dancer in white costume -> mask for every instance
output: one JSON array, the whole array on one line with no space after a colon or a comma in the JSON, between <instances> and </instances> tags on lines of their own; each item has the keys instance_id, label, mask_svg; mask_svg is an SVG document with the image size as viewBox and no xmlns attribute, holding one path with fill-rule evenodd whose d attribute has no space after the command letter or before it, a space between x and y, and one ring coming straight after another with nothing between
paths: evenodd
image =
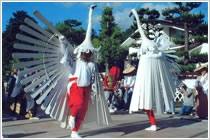
<instances>
[{"instance_id":1,"label":"dancer in white costume","mask_svg":"<svg viewBox=\"0 0 210 140\"><path fill-rule=\"evenodd\" d=\"M25 78L20 81L22 85L26 85L24 91L30 93L31 98L35 98L39 95L41 96L36 100L37 104L41 104L41 109L45 110L45 113L51 115L49 116L61 122L61 128L71 128L72 130L71 138L81 138L78 132L78 130L83 121L88 122L95 122L98 124L107 125L110 123L111 119L105 99L103 91L103 86L100 80L97 65L97 57L99 49L94 48L91 41L92 21L92 16L93 10L97 6L91 5L89 13L88 29L87 30L85 39L75 50L64 36L60 33L36 10L32 13L38 18L54 33L54 35L45 30L28 18L24 21L27 25L21 25L20 29L27 34L17 34L16 38L22 42L14 44L14 48L22 50L29 50L34 53L22 52L13 54L13 57L21 59L20 63L14 65L18 68L28 67L26 69L21 71L19 75L24 75L39 70L39 72ZM37 77L36 81L28 85L27 84ZM40 87L36 86L42 83ZM26 35L30 33L30 37ZM26 43L34 44L30 45Z\"/></svg>"},{"instance_id":2,"label":"dancer in white costume","mask_svg":"<svg viewBox=\"0 0 210 140\"><path fill-rule=\"evenodd\" d=\"M155 42L150 40L146 37L142 28L140 22L138 15L135 9L132 9L131 12L130 17L133 13L136 19L138 28L139 31L142 39L142 42L141 47L139 51L140 59L137 72L136 80L129 110L129 113L139 111L137 110L141 109L148 113L147 114L149 118L151 123L150 127L146 128L146 130L156 131L157 130L156 126L155 117L153 111L156 107L157 112L163 112L164 103L167 111L170 107L170 100L173 100L175 91L175 87L174 83L172 79L172 75L170 71L171 66L170 62L167 61L166 54L159 50L160 44L156 43Z\"/></svg>"}]
</instances>

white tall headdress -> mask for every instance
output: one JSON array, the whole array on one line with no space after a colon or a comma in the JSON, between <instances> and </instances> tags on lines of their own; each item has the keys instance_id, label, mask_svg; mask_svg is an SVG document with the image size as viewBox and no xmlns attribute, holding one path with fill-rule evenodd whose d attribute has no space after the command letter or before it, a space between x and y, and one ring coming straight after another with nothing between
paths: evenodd
<instances>
[{"instance_id":1,"label":"white tall headdress","mask_svg":"<svg viewBox=\"0 0 210 140\"><path fill-rule=\"evenodd\" d=\"M74 54L76 54L78 59L79 57L80 59L81 53L81 52L85 52L87 53L91 51L95 55L97 54L99 49L94 48L94 47L91 40L92 30L92 15L93 11L96 6L95 5L91 5L90 7L89 16L88 22L88 26L85 39L74 51Z\"/></svg>"},{"instance_id":2,"label":"white tall headdress","mask_svg":"<svg viewBox=\"0 0 210 140\"><path fill-rule=\"evenodd\" d=\"M154 42L148 39L144 33L144 32L140 23L139 17L136 10L134 9L131 10L131 11L134 15L136 19L137 23L137 26L142 39L142 41L141 48L144 49L148 49L152 50L157 49L157 44Z\"/></svg>"}]
</instances>

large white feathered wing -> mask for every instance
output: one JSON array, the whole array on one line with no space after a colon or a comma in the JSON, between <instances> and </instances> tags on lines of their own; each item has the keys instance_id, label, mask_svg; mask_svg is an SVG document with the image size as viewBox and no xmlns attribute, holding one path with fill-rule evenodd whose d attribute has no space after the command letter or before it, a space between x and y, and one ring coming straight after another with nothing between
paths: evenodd
<instances>
[{"instance_id":1,"label":"large white feathered wing","mask_svg":"<svg viewBox=\"0 0 210 140\"><path fill-rule=\"evenodd\" d=\"M88 123L92 122L96 122L99 125L109 125L111 122L111 117L108 109L107 102L106 103L102 82L100 79L99 73L97 65L95 65L95 68L96 72L94 74L94 83L92 85L92 90L93 90L91 94L91 101L89 101L88 106L88 110L84 121Z\"/></svg>"},{"instance_id":2,"label":"large white feathered wing","mask_svg":"<svg viewBox=\"0 0 210 140\"><path fill-rule=\"evenodd\" d=\"M69 112L68 105L69 100L66 93L67 90L68 78L70 72L74 71L75 60L73 54L72 56L73 49L72 45L65 40L66 45L62 47L68 47L68 53L64 54L62 53L61 46L64 45L59 39L62 35L37 11L33 11L34 15L44 23L53 34L47 31L31 20L27 17L25 20L26 25L21 25L19 29L25 33L21 34L17 33L16 38L22 43L15 43L14 47L19 52L13 53L13 58L17 58L21 61L13 66L17 69L23 69L20 71L20 75L28 75L23 79L21 80L21 84L25 87L24 90L26 93L30 93L33 98L37 98L36 102L41 105L42 109L53 118L57 120L62 122L66 122L67 116ZM60 63L61 58L65 57L62 55L70 55L68 62L69 63L68 67ZM37 78L36 82L32 82L32 81Z\"/></svg>"}]
</instances>

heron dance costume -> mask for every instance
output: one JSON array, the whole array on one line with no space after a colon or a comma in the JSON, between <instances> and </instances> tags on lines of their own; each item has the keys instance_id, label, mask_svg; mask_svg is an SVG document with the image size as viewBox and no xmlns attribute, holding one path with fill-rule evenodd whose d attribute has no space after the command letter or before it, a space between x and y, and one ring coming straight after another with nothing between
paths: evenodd
<instances>
[{"instance_id":1,"label":"heron dance costume","mask_svg":"<svg viewBox=\"0 0 210 140\"><path fill-rule=\"evenodd\" d=\"M163 112L164 103L167 111L168 110L170 109L170 100L173 100L176 87L172 78L173 77L171 72L170 71L174 66L168 60L165 53L159 49L162 47L163 48L160 43L156 43L155 41L150 40L146 37L142 28L140 24L140 21L137 13L135 9L130 10L134 15L137 21L138 30L139 30L142 40L141 47L138 53L138 56L140 56L139 64L138 66L136 80L129 110L130 113L138 111L140 109L145 110L150 120L152 126L146 129L147 130L152 130L156 131L156 124L153 109L156 109L158 113Z\"/></svg>"},{"instance_id":2,"label":"heron dance costume","mask_svg":"<svg viewBox=\"0 0 210 140\"><path fill-rule=\"evenodd\" d=\"M103 91L103 86L100 80L97 65L98 51L100 50L94 48L91 41L92 23L92 12L96 6L91 5L89 13L88 29L87 30L85 39L78 47L74 48L61 33L60 33L36 10L33 12L36 17L44 23L53 34L44 29L27 17L25 20L26 25L21 25L20 30L26 33L25 35L18 33L16 37L22 43L15 43L14 48L21 50L29 50L34 53L22 52L13 53L13 58L22 58L19 64L15 64L15 68L28 68L20 71L20 75L26 75L31 72L38 71L38 73L28 76L19 82L23 85L25 85L24 91L31 94L29 95L33 98L40 96L36 101L38 105L40 103L42 109L53 118L61 122L61 128L71 128L72 130L71 138L80 138L77 132L83 121L88 122L95 122L98 124L107 125L110 123L111 119L105 99ZM36 78L38 78L34 83L27 84ZM41 83L40 87L36 86ZM33 44L33 45L26 44L28 43ZM31 36L27 36L28 33Z\"/></svg>"}]
</instances>

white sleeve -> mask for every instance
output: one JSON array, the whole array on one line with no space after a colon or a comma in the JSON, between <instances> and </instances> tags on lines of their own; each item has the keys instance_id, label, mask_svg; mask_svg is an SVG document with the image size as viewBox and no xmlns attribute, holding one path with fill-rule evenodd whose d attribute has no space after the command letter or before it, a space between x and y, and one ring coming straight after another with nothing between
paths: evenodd
<instances>
[{"instance_id":1,"label":"white sleeve","mask_svg":"<svg viewBox=\"0 0 210 140\"><path fill-rule=\"evenodd\" d=\"M208 94L208 81L207 79L204 85L203 83L203 92L206 94Z\"/></svg>"},{"instance_id":2,"label":"white sleeve","mask_svg":"<svg viewBox=\"0 0 210 140\"><path fill-rule=\"evenodd\" d=\"M60 61L60 63L65 65L70 73L73 74L75 71L76 60L71 51L70 52L70 48L67 43L67 42L66 38L65 40L60 40L61 44L60 46L61 48L61 53L63 56Z\"/></svg>"},{"instance_id":3,"label":"white sleeve","mask_svg":"<svg viewBox=\"0 0 210 140\"><path fill-rule=\"evenodd\" d=\"M132 76L132 82L130 86L134 86L136 78L136 76Z\"/></svg>"},{"instance_id":4,"label":"white sleeve","mask_svg":"<svg viewBox=\"0 0 210 140\"><path fill-rule=\"evenodd\" d=\"M127 76L124 76L124 86L127 86Z\"/></svg>"}]
</instances>

